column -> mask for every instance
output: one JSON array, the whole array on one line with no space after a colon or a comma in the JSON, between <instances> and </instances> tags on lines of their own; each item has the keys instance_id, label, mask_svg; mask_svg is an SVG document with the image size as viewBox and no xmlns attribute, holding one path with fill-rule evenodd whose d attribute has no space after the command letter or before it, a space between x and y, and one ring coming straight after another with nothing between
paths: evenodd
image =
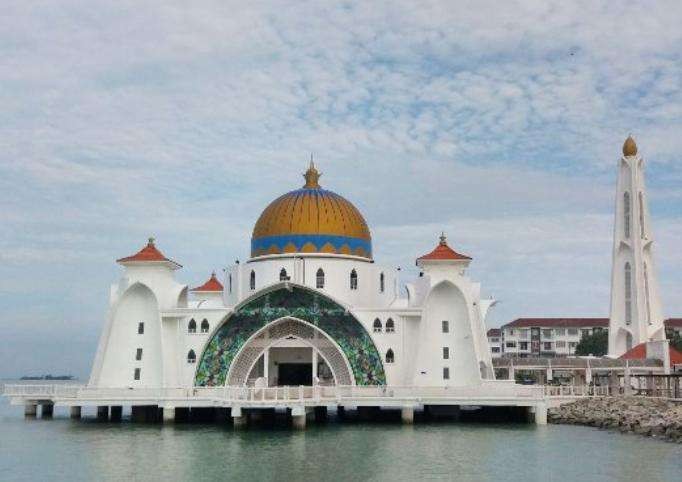
<instances>
[{"instance_id":1,"label":"column","mask_svg":"<svg viewBox=\"0 0 682 482\"><path fill-rule=\"evenodd\" d=\"M81 407L79 406L71 406L70 409L70 418L73 419L80 419L81 417Z\"/></svg>"},{"instance_id":2,"label":"column","mask_svg":"<svg viewBox=\"0 0 682 482\"><path fill-rule=\"evenodd\" d=\"M538 425L547 425L547 411L548 411L546 403L538 403L535 407L535 423Z\"/></svg>"},{"instance_id":3,"label":"column","mask_svg":"<svg viewBox=\"0 0 682 482\"><path fill-rule=\"evenodd\" d=\"M175 408L173 407L164 407L163 410L163 423L174 423L175 421Z\"/></svg>"},{"instance_id":4,"label":"column","mask_svg":"<svg viewBox=\"0 0 682 482\"><path fill-rule=\"evenodd\" d=\"M403 424L413 424L414 422L414 407L412 406L406 406L401 408L401 419Z\"/></svg>"},{"instance_id":5,"label":"column","mask_svg":"<svg viewBox=\"0 0 682 482\"><path fill-rule=\"evenodd\" d=\"M270 386L269 371L269 348L266 348L263 355L264 368L263 375L266 380L266 386Z\"/></svg>"},{"instance_id":6,"label":"column","mask_svg":"<svg viewBox=\"0 0 682 482\"><path fill-rule=\"evenodd\" d=\"M25 403L25 408L24 413L25 417L36 417L37 413L37 404L33 403Z\"/></svg>"},{"instance_id":7,"label":"column","mask_svg":"<svg viewBox=\"0 0 682 482\"><path fill-rule=\"evenodd\" d=\"M242 411L241 407L232 407L231 413L233 420L233 424L234 428L242 428L246 427L247 423L247 418L246 414Z\"/></svg>"},{"instance_id":8,"label":"column","mask_svg":"<svg viewBox=\"0 0 682 482\"><path fill-rule=\"evenodd\" d=\"M296 406L291 409L293 427L298 430L302 430L306 428L306 411L304 406Z\"/></svg>"},{"instance_id":9,"label":"column","mask_svg":"<svg viewBox=\"0 0 682 482\"><path fill-rule=\"evenodd\" d=\"M313 385L317 385L318 379L318 354L316 349L312 347L312 373Z\"/></svg>"}]
</instances>

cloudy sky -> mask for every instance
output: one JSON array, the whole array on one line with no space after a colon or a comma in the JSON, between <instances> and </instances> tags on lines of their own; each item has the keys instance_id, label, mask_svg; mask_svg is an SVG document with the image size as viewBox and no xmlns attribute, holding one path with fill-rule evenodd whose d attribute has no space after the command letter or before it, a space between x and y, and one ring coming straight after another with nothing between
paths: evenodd
<instances>
[{"instance_id":1,"label":"cloudy sky","mask_svg":"<svg viewBox=\"0 0 682 482\"><path fill-rule=\"evenodd\" d=\"M607 316L616 163L625 137L633 132L645 157L665 315L681 315L682 163L682 4L678 1L546 1L296 2L4 0L0 30L0 377L55 371L87 376L106 311L109 286L121 273L114 259L136 252L152 234L164 253L185 265L177 276L193 286L236 258L246 259L252 225L269 200L302 184L301 174L312 151L323 174L321 184L351 199L364 214L372 230L376 261L414 273L414 258L432 249L443 229L453 247L475 258L470 273L500 302L487 322L494 327L521 316Z\"/></svg>"}]
</instances>

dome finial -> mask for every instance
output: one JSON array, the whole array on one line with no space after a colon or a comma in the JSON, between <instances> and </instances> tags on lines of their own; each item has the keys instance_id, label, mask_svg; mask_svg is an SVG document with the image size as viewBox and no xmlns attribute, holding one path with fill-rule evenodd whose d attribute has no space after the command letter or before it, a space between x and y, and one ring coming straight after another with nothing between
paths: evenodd
<instances>
[{"instance_id":1,"label":"dome finial","mask_svg":"<svg viewBox=\"0 0 682 482\"><path fill-rule=\"evenodd\" d=\"M623 155L626 157L635 156L637 153L637 146L631 134L630 134L625 141L623 147Z\"/></svg>"},{"instance_id":2,"label":"dome finial","mask_svg":"<svg viewBox=\"0 0 682 482\"><path fill-rule=\"evenodd\" d=\"M304 186L305 189L320 189L320 186L318 182L321 174L315 167L313 158L313 154L311 153L310 165L308 169L304 175L306 182Z\"/></svg>"},{"instance_id":3,"label":"dome finial","mask_svg":"<svg viewBox=\"0 0 682 482\"><path fill-rule=\"evenodd\" d=\"M445 234L444 231L441 234L440 238L439 236L440 242L438 243L442 246L446 246L447 244L447 239Z\"/></svg>"}]
</instances>

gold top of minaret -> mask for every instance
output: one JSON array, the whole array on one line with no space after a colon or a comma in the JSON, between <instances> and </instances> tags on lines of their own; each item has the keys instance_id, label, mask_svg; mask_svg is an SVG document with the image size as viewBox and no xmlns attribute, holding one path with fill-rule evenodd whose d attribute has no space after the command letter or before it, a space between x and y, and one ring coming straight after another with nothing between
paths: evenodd
<instances>
[{"instance_id":1,"label":"gold top of minaret","mask_svg":"<svg viewBox=\"0 0 682 482\"><path fill-rule=\"evenodd\" d=\"M637 153L637 146L634 140L630 134L625 141L623 147L623 155L626 157L635 156Z\"/></svg>"},{"instance_id":2,"label":"gold top of minaret","mask_svg":"<svg viewBox=\"0 0 682 482\"><path fill-rule=\"evenodd\" d=\"M321 187L318 182L320 177L322 174L315 167L313 159L311 154L310 165L304 176L306 182L303 188L308 189L320 189Z\"/></svg>"}]
</instances>

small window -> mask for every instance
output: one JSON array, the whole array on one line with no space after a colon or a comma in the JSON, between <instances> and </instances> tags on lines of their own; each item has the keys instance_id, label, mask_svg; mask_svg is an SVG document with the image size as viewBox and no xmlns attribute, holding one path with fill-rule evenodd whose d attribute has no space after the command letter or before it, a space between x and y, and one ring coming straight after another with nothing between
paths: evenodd
<instances>
[{"instance_id":1,"label":"small window","mask_svg":"<svg viewBox=\"0 0 682 482\"><path fill-rule=\"evenodd\" d=\"M193 319L191 319L188 324L188 333L196 333L197 327L196 321Z\"/></svg>"},{"instance_id":2,"label":"small window","mask_svg":"<svg viewBox=\"0 0 682 482\"><path fill-rule=\"evenodd\" d=\"M449 347L443 347L442 351L443 355L443 359L447 360L448 358L449 360Z\"/></svg>"},{"instance_id":3,"label":"small window","mask_svg":"<svg viewBox=\"0 0 682 482\"><path fill-rule=\"evenodd\" d=\"M644 211L644 205L643 196L642 192L639 192L638 199L639 197L639 210L640 232L640 237L645 240L645 236Z\"/></svg>"},{"instance_id":4,"label":"small window","mask_svg":"<svg viewBox=\"0 0 682 482\"><path fill-rule=\"evenodd\" d=\"M519 342L519 350L523 351L527 351L528 349L528 342Z\"/></svg>"},{"instance_id":5,"label":"small window","mask_svg":"<svg viewBox=\"0 0 682 482\"><path fill-rule=\"evenodd\" d=\"M206 319L204 319L201 324L201 333L208 333L209 331L210 326L208 320Z\"/></svg>"},{"instance_id":6,"label":"small window","mask_svg":"<svg viewBox=\"0 0 682 482\"><path fill-rule=\"evenodd\" d=\"M624 227L624 236L626 239L630 237L630 230L631 208L631 203L629 191L624 193L623 205Z\"/></svg>"},{"instance_id":7,"label":"small window","mask_svg":"<svg viewBox=\"0 0 682 482\"><path fill-rule=\"evenodd\" d=\"M628 326L632 321L632 272L631 267L629 262L626 262L624 269L625 298L625 322Z\"/></svg>"},{"instance_id":8,"label":"small window","mask_svg":"<svg viewBox=\"0 0 682 482\"><path fill-rule=\"evenodd\" d=\"M353 269L350 274L350 289L353 290L357 290L358 288L358 277L357 273L355 269Z\"/></svg>"},{"instance_id":9,"label":"small window","mask_svg":"<svg viewBox=\"0 0 682 482\"><path fill-rule=\"evenodd\" d=\"M282 268L280 271L279 278L280 282L287 281L290 279L285 268Z\"/></svg>"},{"instance_id":10,"label":"small window","mask_svg":"<svg viewBox=\"0 0 682 482\"><path fill-rule=\"evenodd\" d=\"M500 347L491 347L491 352L494 353L500 353Z\"/></svg>"},{"instance_id":11,"label":"small window","mask_svg":"<svg viewBox=\"0 0 682 482\"><path fill-rule=\"evenodd\" d=\"M550 342L545 342L543 345L543 350L547 351L551 351L552 349L552 343Z\"/></svg>"},{"instance_id":12,"label":"small window","mask_svg":"<svg viewBox=\"0 0 682 482\"><path fill-rule=\"evenodd\" d=\"M144 334L144 322L139 322L138 327L138 334Z\"/></svg>"},{"instance_id":13,"label":"small window","mask_svg":"<svg viewBox=\"0 0 682 482\"><path fill-rule=\"evenodd\" d=\"M325 284L325 274L321 267L319 268L316 273L316 288L319 289L323 289Z\"/></svg>"},{"instance_id":14,"label":"small window","mask_svg":"<svg viewBox=\"0 0 682 482\"><path fill-rule=\"evenodd\" d=\"M380 293L384 293L385 289L385 276L383 272L381 273L380 274L380 280L379 278L380 284Z\"/></svg>"},{"instance_id":15,"label":"small window","mask_svg":"<svg viewBox=\"0 0 682 482\"><path fill-rule=\"evenodd\" d=\"M450 378L450 374L449 367L443 367L443 379L445 380L449 380Z\"/></svg>"},{"instance_id":16,"label":"small window","mask_svg":"<svg viewBox=\"0 0 682 482\"><path fill-rule=\"evenodd\" d=\"M568 328L567 331L568 335L570 335L574 336L578 335L578 329L576 328Z\"/></svg>"},{"instance_id":17,"label":"small window","mask_svg":"<svg viewBox=\"0 0 682 482\"><path fill-rule=\"evenodd\" d=\"M385 356L386 363L394 363L395 359L394 353L392 349L388 349Z\"/></svg>"},{"instance_id":18,"label":"small window","mask_svg":"<svg viewBox=\"0 0 682 482\"><path fill-rule=\"evenodd\" d=\"M188 353L187 358L187 362L188 364L192 364L196 363L196 355L194 351L194 350L191 349Z\"/></svg>"},{"instance_id":19,"label":"small window","mask_svg":"<svg viewBox=\"0 0 682 482\"><path fill-rule=\"evenodd\" d=\"M134 380L140 380L141 374L141 369L139 368L135 368L134 371Z\"/></svg>"},{"instance_id":20,"label":"small window","mask_svg":"<svg viewBox=\"0 0 682 482\"><path fill-rule=\"evenodd\" d=\"M376 333L381 333L382 331L382 324L380 320L381 319L376 318L373 323L373 331Z\"/></svg>"},{"instance_id":21,"label":"small window","mask_svg":"<svg viewBox=\"0 0 682 482\"><path fill-rule=\"evenodd\" d=\"M136 361L138 361L142 360L143 349L141 348L137 348L136 353Z\"/></svg>"},{"instance_id":22,"label":"small window","mask_svg":"<svg viewBox=\"0 0 682 482\"><path fill-rule=\"evenodd\" d=\"M256 286L256 276L255 271L252 270L250 274L250 288L251 290L255 290Z\"/></svg>"},{"instance_id":23,"label":"small window","mask_svg":"<svg viewBox=\"0 0 682 482\"><path fill-rule=\"evenodd\" d=\"M516 348L516 342L512 341L507 341L505 345L508 348ZM527 341L525 344L527 345Z\"/></svg>"},{"instance_id":24,"label":"small window","mask_svg":"<svg viewBox=\"0 0 682 482\"><path fill-rule=\"evenodd\" d=\"M229 274L228 279L229 289L229 293L232 293L232 278L231 274Z\"/></svg>"},{"instance_id":25,"label":"small window","mask_svg":"<svg viewBox=\"0 0 682 482\"><path fill-rule=\"evenodd\" d=\"M442 332L445 333L449 333L449 321L445 320L443 320L442 323Z\"/></svg>"},{"instance_id":26,"label":"small window","mask_svg":"<svg viewBox=\"0 0 682 482\"><path fill-rule=\"evenodd\" d=\"M385 328L386 333L391 333L395 332L395 324L391 317L389 318L386 323Z\"/></svg>"}]
</instances>

